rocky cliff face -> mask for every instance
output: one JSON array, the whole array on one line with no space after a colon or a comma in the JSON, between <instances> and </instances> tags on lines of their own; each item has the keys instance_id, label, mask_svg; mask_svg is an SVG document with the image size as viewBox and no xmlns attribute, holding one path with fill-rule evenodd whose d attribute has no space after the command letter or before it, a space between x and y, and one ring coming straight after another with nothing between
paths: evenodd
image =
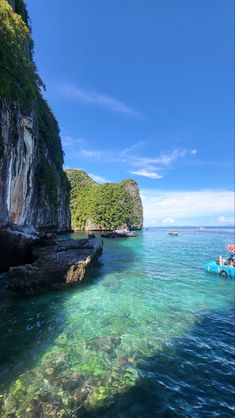
<instances>
[{"instance_id":1,"label":"rocky cliff face","mask_svg":"<svg viewBox=\"0 0 235 418\"><path fill-rule=\"evenodd\" d=\"M138 230L143 228L143 206L142 201L140 196L140 192L138 184L133 180L126 180L121 183L127 192L130 196L131 203L132 207L133 218L133 222L130 228L131 229L136 229Z\"/></svg>"},{"instance_id":2,"label":"rocky cliff face","mask_svg":"<svg viewBox=\"0 0 235 418\"><path fill-rule=\"evenodd\" d=\"M30 34L30 30L27 25L28 16L22 0L10 1L0 0L0 57L3 64L0 70L0 208L0 224L12 223L20 225L26 224L45 229L65 230L70 228L69 191L69 185L63 171L63 156L58 125L51 110L41 95L39 78L36 72L36 68L32 60L32 44Z\"/></svg>"},{"instance_id":3,"label":"rocky cliff face","mask_svg":"<svg viewBox=\"0 0 235 418\"><path fill-rule=\"evenodd\" d=\"M39 137L38 119L36 113L32 112L27 116L22 115L20 108L17 104L9 105L6 100L1 100L0 105L1 144L0 153L1 151L0 165L0 220L3 224L9 222L20 225L27 224L33 225L37 228L43 228L61 230L70 229L69 195L69 188L61 166L56 166L45 141Z\"/></svg>"},{"instance_id":4,"label":"rocky cliff face","mask_svg":"<svg viewBox=\"0 0 235 418\"><path fill-rule=\"evenodd\" d=\"M71 201L72 227L75 228L89 230L113 230L119 228L142 229L143 225L143 209L142 202L140 197L138 184L133 180L126 180L119 183L112 183L98 184L93 180L82 170L65 170L71 186Z\"/></svg>"}]
</instances>

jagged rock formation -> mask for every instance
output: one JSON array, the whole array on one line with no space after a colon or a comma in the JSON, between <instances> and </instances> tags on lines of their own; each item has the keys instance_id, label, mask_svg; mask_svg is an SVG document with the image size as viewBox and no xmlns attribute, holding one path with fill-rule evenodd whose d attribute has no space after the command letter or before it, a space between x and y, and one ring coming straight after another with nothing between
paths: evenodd
<instances>
[{"instance_id":1,"label":"jagged rock formation","mask_svg":"<svg viewBox=\"0 0 235 418\"><path fill-rule=\"evenodd\" d=\"M32 58L33 48L28 20L28 15L23 0L10 1L0 0L0 142L0 224L4 225L9 222L18 225L29 224L42 229L65 230L70 229L69 190L69 185L63 171L63 155L58 125L54 116L48 105L41 95L41 89L43 85L38 75Z\"/></svg>"},{"instance_id":2,"label":"jagged rock formation","mask_svg":"<svg viewBox=\"0 0 235 418\"><path fill-rule=\"evenodd\" d=\"M89 230L111 230L124 227L131 229L141 229L143 226L143 208L139 192L138 184L133 180L126 180L119 183L112 183L98 184L93 180L82 170L71 170L65 170L71 186L71 201L72 227L75 228Z\"/></svg>"},{"instance_id":3,"label":"jagged rock formation","mask_svg":"<svg viewBox=\"0 0 235 418\"><path fill-rule=\"evenodd\" d=\"M43 292L47 290L54 290L59 289L77 284L82 281L91 262L101 254L103 245L101 239L95 238L93 239L69 240L62 240L57 242L52 245L36 247L33 250L32 255L35 260L33 263L17 267L11 267L9 270L10 279L8 288L13 291L30 295Z\"/></svg>"}]
</instances>

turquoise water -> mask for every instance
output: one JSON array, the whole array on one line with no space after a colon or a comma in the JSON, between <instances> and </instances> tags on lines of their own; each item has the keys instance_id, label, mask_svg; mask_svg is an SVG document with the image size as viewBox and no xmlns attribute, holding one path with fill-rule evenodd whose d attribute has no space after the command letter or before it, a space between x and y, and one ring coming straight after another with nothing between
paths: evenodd
<instances>
[{"instance_id":1,"label":"turquoise water","mask_svg":"<svg viewBox=\"0 0 235 418\"><path fill-rule=\"evenodd\" d=\"M217 255L226 254L225 245L234 241L234 235L231 229L211 229L201 232L191 229L181 230L178 237L169 237L165 230L151 229L138 233L137 238L110 240L104 240L104 252L97 264L93 265L82 287L26 298L13 297L4 288L5 276L1 278L2 296L1 300L0 381L0 416L27 418L36 417L90 417L95 416L120 418L181 417L230 417L235 413L234 362L234 280L207 274L201 267ZM73 239L83 234L72 234Z\"/></svg>"}]
</instances>

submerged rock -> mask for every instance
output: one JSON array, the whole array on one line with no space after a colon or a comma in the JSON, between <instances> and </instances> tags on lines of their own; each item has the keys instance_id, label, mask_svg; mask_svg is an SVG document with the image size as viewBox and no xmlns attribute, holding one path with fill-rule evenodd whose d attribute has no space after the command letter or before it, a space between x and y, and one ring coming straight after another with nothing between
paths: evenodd
<instances>
[{"instance_id":1,"label":"submerged rock","mask_svg":"<svg viewBox=\"0 0 235 418\"><path fill-rule=\"evenodd\" d=\"M114 336L110 335L112 336L102 336L94 337L87 342L87 347L92 350L100 350L109 354L113 354L115 349L121 342L121 338L118 336Z\"/></svg>"},{"instance_id":2,"label":"submerged rock","mask_svg":"<svg viewBox=\"0 0 235 418\"><path fill-rule=\"evenodd\" d=\"M82 239L80 240L70 240L58 241L52 245L35 247L32 251L32 256L35 261L30 264L27 264L16 267L11 267L9 270L10 281L8 286L10 290L30 295L52 289L59 289L66 286L70 286L78 283L82 281L91 262L101 254L103 247L102 239Z\"/></svg>"}]
</instances>

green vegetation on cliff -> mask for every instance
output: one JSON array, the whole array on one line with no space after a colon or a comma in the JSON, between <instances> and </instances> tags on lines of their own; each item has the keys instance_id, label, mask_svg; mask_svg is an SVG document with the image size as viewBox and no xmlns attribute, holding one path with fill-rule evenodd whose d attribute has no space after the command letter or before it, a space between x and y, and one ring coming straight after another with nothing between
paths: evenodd
<instances>
[{"instance_id":1,"label":"green vegetation on cliff","mask_svg":"<svg viewBox=\"0 0 235 418\"><path fill-rule=\"evenodd\" d=\"M37 72L36 66L32 59L33 47L33 43L31 37L30 29L28 25L28 14L24 2L20 0L15 1L15 13L6 0L0 0L0 95L8 100L8 102L14 101L20 104L22 109L27 111L31 109L32 103L40 93L40 89L43 84Z\"/></svg>"},{"instance_id":2,"label":"green vegetation on cliff","mask_svg":"<svg viewBox=\"0 0 235 418\"><path fill-rule=\"evenodd\" d=\"M38 189L38 194L42 194L45 189L50 203L55 206L57 201L58 172L59 174L59 180L68 192L69 186L68 182L63 170L63 154L58 124L48 104L42 95L41 89L45 87L37 72L36 66L33 60L33 44L27 9L23 0L8 1L4 0L0 0L0 111L2 99L7 102L10 109L18 108L22 115L32 117L36 122L37 130L38 152L37 165L35 174L36 178L36 185ZM3 152L3 145L1 141L1 131L0 133L0 159ZM9 3L13 4L14 10L12 7Z\"/></svg>"},{"instance_id":3,"label":"green vegetation on cliff","mask_svg":"<svg viewBox=\"0 0 235 418\"><path fill-rule=\"evenodd\" d=\"M72 227L83 229L107 229L112 230L121 227L127 227L131 229L138 229L142 228L143 218L143 212L141 199L140 199L138 186L136 182L132 180L126 180L119 183L112 183L98 184L93 180L82 170L71 169L65 171L69 180L71 188L71 202L70 202L72 218Z\"/></svg>"}]
</instances>

